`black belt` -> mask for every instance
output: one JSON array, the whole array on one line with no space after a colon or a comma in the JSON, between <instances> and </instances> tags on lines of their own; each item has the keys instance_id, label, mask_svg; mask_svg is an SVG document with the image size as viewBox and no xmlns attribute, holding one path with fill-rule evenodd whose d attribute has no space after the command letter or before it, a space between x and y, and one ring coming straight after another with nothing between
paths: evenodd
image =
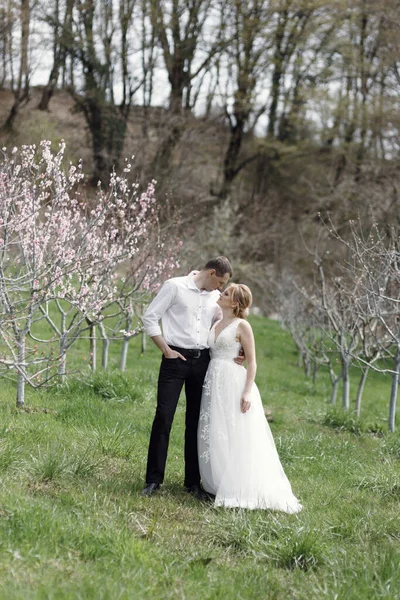
<instances>
[{"instance_id":1,"label":"black belt","mask_svg":"<svg viewBox=\"0 0 400 600\"><path fill-rule=\"evenodd\" d=\"M204 349L193 349L181 348L170 345L169 346L171 349L176 351L186 358L193 358L195 359L203 357L207 355L209 355L209 350L208 348Z\"/></svg>"}]
</instances>

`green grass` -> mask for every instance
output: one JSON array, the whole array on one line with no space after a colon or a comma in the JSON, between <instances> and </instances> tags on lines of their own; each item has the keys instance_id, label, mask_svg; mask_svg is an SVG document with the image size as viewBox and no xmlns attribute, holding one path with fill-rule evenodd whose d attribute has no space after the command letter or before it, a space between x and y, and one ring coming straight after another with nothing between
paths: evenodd
<instances>
[{"instance_id":1,"label":"green grass","mask_svg":"<svg viewBox=\"0 0 400 600\"><path fill-rule=\"evenodd\" d=\"M327 405L330 390L328 376L322 370L314 387L297 366L297 356L290 338L275 322L253 318L258 350L258 382L265 405L273 414L271 426L284 468L305 509L297 516L273 512L217 509L197 501L183 492L183 453L184 399L179 403L172 432L165 484L158 495L149 499L141 497L150 429L155 407L155 394L159 354L152 345L144 356L140 355L138 338L132 342L126 375L117 370L119 348L112 346L109 371L91 375L87 370L52 391L27 392L27 410L14 409L15 389L12 383L3 380L0 392L0 600L143 599L153 598L315 600L325 599L360 600L400 598L400 435L385 432L390 380L373 373L367 382L361 420ZM87 340L77 343L71 363L84 360L88 353ZM354 394L358 375L353 371Z\"/></svg>"}]
</instances>

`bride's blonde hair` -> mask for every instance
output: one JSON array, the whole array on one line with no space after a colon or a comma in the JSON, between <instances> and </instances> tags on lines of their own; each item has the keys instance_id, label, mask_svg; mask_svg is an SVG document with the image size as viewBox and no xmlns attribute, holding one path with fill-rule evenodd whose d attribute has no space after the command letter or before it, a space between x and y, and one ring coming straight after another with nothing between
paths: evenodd
<instances>
[{"instance_id":1,"label":"bride's blonde hair","mask_svg":"<svg viewBox=\"0 0 400 600\"><path fill-rule=\"evenodd\" d=\"M231 300L236 304L232 309L235 316L239 318L246 318L249 312L249 309L252 303L252 295L251 291L248 286L242 284L238 284L232 283L227 287Z\"/></svg>"}]
</instances>

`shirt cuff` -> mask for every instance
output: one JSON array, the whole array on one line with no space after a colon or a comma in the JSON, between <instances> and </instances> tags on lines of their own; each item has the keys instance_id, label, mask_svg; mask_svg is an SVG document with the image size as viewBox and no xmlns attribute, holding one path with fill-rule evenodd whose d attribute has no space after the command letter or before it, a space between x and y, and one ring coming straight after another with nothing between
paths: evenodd
<instances>
[{"instance_id":1,"label":"shirt cuff","mask_svg":"<svg viewBox=\"0 0 400 600\"><path fill-rule=\"evenodd\" d=\"M150 337L154 337L162 334L161 328L157 325L153 325L146 328L146 331L149 336Z\"/></svg>"}]
</instances>

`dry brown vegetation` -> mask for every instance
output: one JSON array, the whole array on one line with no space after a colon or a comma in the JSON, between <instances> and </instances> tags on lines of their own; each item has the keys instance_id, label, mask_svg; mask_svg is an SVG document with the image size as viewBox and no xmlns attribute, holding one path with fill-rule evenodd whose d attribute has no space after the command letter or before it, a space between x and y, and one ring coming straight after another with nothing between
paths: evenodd
<instances>
[{"instance_id":1,"label":"dry brown vegetation","mask_svg":"<svg viewBox=\"0 0 400 600\"><path fill-rule=\"evenodd\" d=\"M312 249L318 236L327 236L318 216L327 212L344 235L350 219L360 216L367 227L372 218L383 224L395 223L399 214L399 168L395 160L377 161L365 159L361 168L357 167L355 150L348 149L345 156L346 165L338 179L338 166L343 160L343 148L332 148L306 142L289 145L276 140L268 141L246 134L242 153L249 156L257 149L258 158L245 167L235 180L229 197L221 198L217 192L221 182L223 166L221 158L230 133L222 117L197 118L192 114L174 114L162 108L132 106L123 151L124 158L134 156L135 176L144 182L154 177L158 182L158 196L172 202L179 212L180 233L185 245L182 255L183 269L199 266L207 256L220 253L230 256L235 265L235 276L255 286L258 305L269 305L272 287L282 276L296 274L311 277L314 262L307 249ZM66 92L57 91L47 112L36 110L42 89L32 88L30 101L21 108L17 125L12 133L2 133L1 144L8 146L37 143L42 139L51 139L55 145L63 138L67 144L67 158L72 161L83 160L85 172L90 174L93 167L89 136L82 113L76 112L74 101ZM4 120L12 103L12 94L0 89L0 121ZM179 139L171 140L171 131L180 129ZM333 253L331 265L336 261Z\"/></svg>"}]
</instances>

